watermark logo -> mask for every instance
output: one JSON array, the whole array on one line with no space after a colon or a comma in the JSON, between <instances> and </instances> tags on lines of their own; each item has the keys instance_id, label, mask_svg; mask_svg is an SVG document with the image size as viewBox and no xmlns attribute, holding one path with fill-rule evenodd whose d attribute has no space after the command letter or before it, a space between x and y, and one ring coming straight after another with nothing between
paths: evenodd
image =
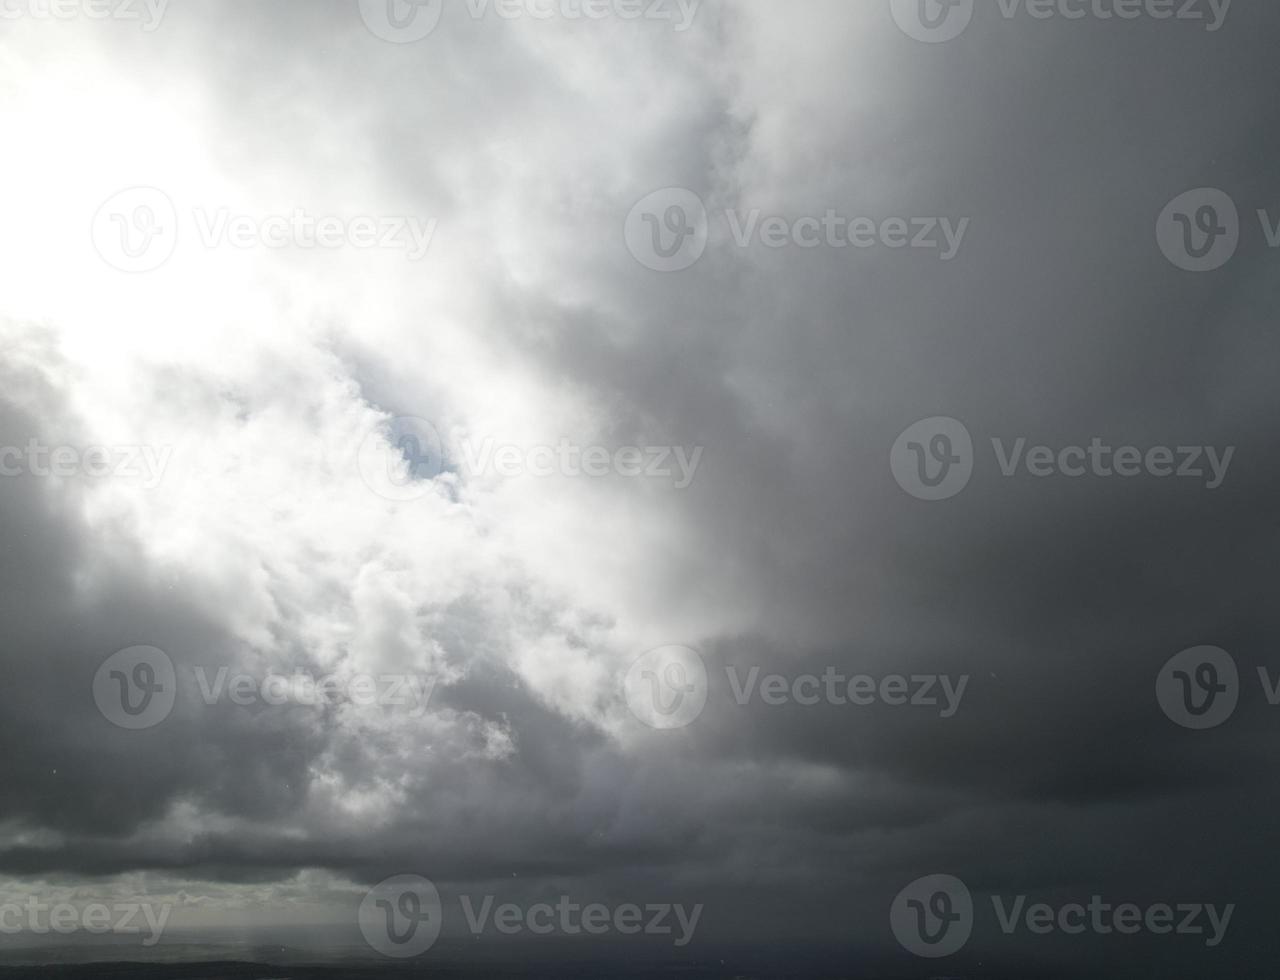
<instances>
[{"instance_id":1,"label":"watermark logo","mask_svg":"<svg viewBox=\"0 0 1280 980\"><path fill-rule=\"evenodd\" d=\"M974 450L971 436L964 424L953 418L933 417L913 424L900 435L891 449L890 460L891 471L899 486L913 497L928 501L940 501L956 496L968 486L974 470Z\"/></svg>"},{"instance_id":2,"label":"watermark logo","mask_svg":"<svg viewBox=\"0 0 1280 980\"><path fill-rule=\"evenodd\" d=\"M781 215L764 215L760 209L726 209L724 216L733 244L744 249L756 244L773 250L791 247L809 250L820 248L836 249L907 248L936 252L942 262L951 261L958 253L971 222L966 216L954 222L949 217L890 217L878 220L865 216L846 216L829 207L822 216L808 215L792 219Z\"/></svg>"},{"instance_id":3,"label":"watermark logo","mask_svg":"<svg viewBox=\"0 0 1280 980\"><path fill-rule=\"evenodd\" d=\"M1086 902L1070 902L1062 904L1029 903L1026 893L1013 896L991 895L991 905L997 925L1004 936L1023 931L1032 936L1046 936L1057 933L1065 936L1094 935L1170 935L1202 937L1206 948L1216 948L1224 940L1236 908L1232 903L1220 907L1212 903L1153 904L1145 907L1130 903L1114 904L1095 894ZM912 954L925 958L942 958L959 952L970 940L976 918L971 893L963 882L950 875L931 875L917 880L901 891L890 908L891 927L900 944Z\"/></svg>"},{"instance_id":4,"label":"watermark logo","mask_svg":"<svg viewBox=\"0 0 1280 980\"><path fill-rule=\"evenodd\" d=\"M890 925L897 940L907 951L917 956L930 959L951 956L963 948L971 936L974 923L974 910L971 892L961 880L949 875L938 874L917 879L901 891L892 904L890 912Z\"/></svg>"},{"instance_id":5,"label":"watermark logo","mask_svg":"<svg viewBox=\"0 0 1280 980\"><path fill-rule=\"evenodd\" d=\"M702 0L459 0L453 9L479 22L492 14L502 20L526 19L540 21L556 19L568 21L617 19L627 21L669 22L677 34L686 31L692 26ZM400 44L417 42L431 34L440 23L443 11L443 0L360 0L361 17L371 33L382 40Z\"/></svg>"},{"instance_id":6,"label":"watermark logo","mask_svg":"<svg viewBox=\"0 0 1280 980\"><path fill-rule=\"evenodd\" d=\"M1159 247L1169 261L1182 270L1194 273L1212 272L1224 266L1234 257L1243 239L1245 225L1235 202L1231 196L1218 188L1204 187L1181 194L1168 204L1157 219L1156 236ZM1262 235L1262 246L1272 251L1280 249L1280 215L1275 216L1266 208L1258 208L1256 214Z\"/></svg>"},{"instance_id":7,"label":"watermark logo","mask_svg":"<svg viewBox=\"0 0 1280 980\"><path fill-rule=\"evenodd\" d=\"M466 929L476 938L495 932L503 936L600 936L613 933L623 936L672 936L674 947L685 947L692 941L705 906L666 903L640 904L626 903L612 907L601 903L578 904L562 894L556 902L540 902L526 906L511 902L499 904L492 893L475 900L469 895L460 895L459 904ZM443 924L443 903L435 884L418 875L401 875L389 878L374 887L364 896L358 912L359 926L367 944L378 953L391 958L408 959L424 955L438 940Z\"/></svg>"},{"instance_id":8,"label":"watermark logo","mask_svg":"<svg viewBox=\"0 0 1280 980\"><path fill-rule=\"evenodd\" d=\"M16 477L26 475L42 478L70 479L81 476L93 479L140 480L144 489L152 490L159 486L173 453L173 447L131 446L90 446L82 449L74 446L47 446L32 437L25 447L0 446L0 477Z\"/></svg>"},{"instance_id":9,"label":"watermark logo","mask_svg":"<svg viewBox=\"0 0 1280 980\"><path fill-rule=\"evenodd\" d=\"M429 421L415 417L398 417L368 433L358 452L358 469L366 485L379 496L398 502L416 500L431 492L432 482L444 469L443 443L437 430Z\"/></svg>"},{"instance_id":10,"label":"watermark logo","mask_svg":"<svg viewBox=\"0 0 1280 980\"><path fill-rule=\"evenodd\" d=\"M1241 223L1236 204L1228 194L1216 188L1206 187L1189 191L1180 195L1168 204L1157 220L1156 238L1161 250L1170 263L1185 271L1203 274L1223 267L1234 256L1240 243Z\"/></svg>"},{"instance_id":11,"label":"watermark logo","mask_svg":"<svg viewBox=\"0 0 1280 980\"><path fill-rule=\"evenodd\" d=\"M691 191L681 187L668 187L651 193L636 203L626 218L624 232L627 248L635 259L650 270L666 273L682 271L691 267L701 258L706 249L709 231L708 213L701 199Z\"/></svg>"},{"instance_id":12,"label":"watermark logo","mask_svg":"<svg viewBox=\"0 0 1280 980\"><path fill-rule=\"evenodd\" d=\"M166 263L176 250L178 231L177 210L168 195L154 187L139 186L120 191L105 201L96 212L91 225L91 238L97 252L107 264L123 272L138 273L153 271Z\"/></svg>"},{"instance_id":13,"label":"watermark logo","mask_svg":"<svg viewBox=\"0 0 1280 980\"><path fill-rule=\"evenodd\" d=\"M309 708L322 708L348 705L360 708L376 707L402 709L415 719L426 713L436 685L436 678L413 674L331 673L321 676L299 670L288 674L271 672L260 678L247 673L234 673L225 665L212 673L201 665L191 671L200 698L207 707L226 701L243 708L294 706ZM94 699L105 718L119 727L135 730L156 727L168 718L176 703L178 674L170 658L157 648L141 646L121 651L108 658L96 673L93 684Z\"/></svg>"},{"instance_id":14,"label":"watermark logo","mask_svg":"<svg viewBox=\"0 0 1280 980\"><path fill-rule=\"evenodd\" d=\"M666 188L649 195L634 206L624 223L624 235L629 252L645 267L658 272L679 272L695 264L706 250L712 221L727 233L726 241L743 250L756 246L772 250L792 247L802 249L914 249L936 253L942 261L950 261L958 254L971 221L966 217L957 221L944 217L890 217L877 220L866 216L846 216L829 207L823 215L786 216L765 214L761 209L727 209L710 214L698 195L684 188Z\"/></svg>"},{"instance_id":15,"label":"watermark logo","mask_svg":"<svg viewBox=\"0 0 1280 980\"><path fill-rule=\"evenodd\" d=\"M674 936L673 945L678 948L686 947L692 940L704 908L700 903L688 909L682 904L665 903L640 905L628 903L612 907L598 903L583 905L571 902L568 895L560 896L557 903L537 903L526 908L511 902L494 907L495 897L487 894L477 908L470 896L463 896L461 902L468 929L475 937L483 934L491 924L498 933L508 936L527 934L541 936L556 934L570 936L585 934L599 936L612 932L621 935Z\"/></svg>"},{"instance_id":16,"label":"watermark logo","mask_svg":"<svg viewBox=\"0 0 1280 980\"><path fill-rule=\"evenodd\" d=\"M970 680L969 675L952 676L930 674L873 676L862 674L849 676L833 666L828 666L822 675L804 674L792 678L779 674L762 675L760 666L753 666L744 675L737 666L729 666L726 671L734 699L742 707L757 699L766 706L798 705L804 707L826 704L832 706L852 705L861 707L881 704L891 707L907 706L939 709L939 717L952 718L959 709Z\"/></svg>"},{"instance_id":17,"label":"watermark logo","mask_svg":"<svg viewBox=\"0 0 1280 980\"><path fill-rule=\"evenodd\" d=\"M358 913L359 928L366 942L374 951L390 958L407 959L423 955L435 944L441 932L443 915L442 902L436 886L428 879L415 875L400 875L386 879L370 889L361 902Z\"/></svg>"},{"instance_id":18,"label":"watermark logo","mask_svg":"<svg viewBox=\"0 0 1280 980\"><path fill-rule=\"evenodd\" d=\"M671 730L687 727L700 716L706 705L708 694L708 682L705 664L697 652L687 647L668 645L648 651L633 663L624 680L624 693L627 704L636 718L649 727L659 730Z\"/></svg>"},{"instance_id":19,"label":"watermark logo","mask_svg":"<svg viewBox=\"0 0 1280 980\"><path fill-rule=\"evenodd\" d=\"M1051 446L1030 444L1024 436L1011 441L996 437L990 440L996 465L1002 478L1013 479L1021 474L1036 479L1058 478L1077 479L1092 477L1102 479L1169 478L1199 480L1207 491L1217 490L1224 484L1235 456L1236 447L1191 446L1113 447L1097 436L1086 445ZM952 498L966 488L976 463L971 437L963 424L952 418L936 417L913 424L898 437L890 452L890 471L902 489L919 500L936 501Z\"/></svg>"},{"instance_id":20,"label":"watermark logo","mask_svg":"<svg viewBox=\"0 0 1280 980\"><path fill-rule=\"evenodd\" d=\"M360 215L351 218L314 214L303 208L295 208L290 215L276 214L262 216L233 213L224 207L213 211L203 208L194 208L193 217L203 247L212 250L228 245L243 250L258 248L272 249L331 250L343 249L403 251L409 261L418 262L427 255L437 227L437 219L424 219L411 215Z\"/></svg>"},{"instance_id":21,"label":"watermark logo","mask_svg":"<svg viewBox=\"0 0 1280 980\"><path fill-rule=\"evenodd\" d=\"M1011 935L1021 929L1032 935L1047 935L1058 933L1069 937L1090 933L1100 935L1136 935L1145 932L1155 935L1170 935L1207 937L1204 941L1207 948L1215 948L1223 941L1236 908L1233 903L1220 907L1209 903L1155 904L1145 907L1130 903L1113 904L1094 894L1086 904L1076 902L1055 906L1045 903L1027 904L1028 895L1015 895L1010 902L996 894L992 899L992 906L1000 928L1005 935Z\"/></svg>"},{"instance_id":22,"label":"watermark logo","mask_svg":"<svg viewBox=\"0 0 1280 980\"><path fill-rule=\"evenodd\" d=\"M92 686L93 696L99 710L108 721L122 729L139 730L151 728L163 722L173 710L177 694L176 673L172 660L162 651L151 646L135 646L115 652L97 669Z\"/></svg>"},{"instance_id":23,"label":"watermark logo","mask_svg":"<svg viewBox=\"0 0 1280 980\"><path fill-rule=\"evenodd\" d=\"M547 444L524 447L513 445L498 446L491 438L477 444L469 439L461 439L459 443L461 468L471 477L493 474L508 479L524 477L545 478L554 477L603 479L611 476L671 481L676 490L686 490L692 485L704 453L704 447L626 446L615 449L599 445L580 446L566 439L554 446Z\"/></svg>"},{"instance_id":24,"label":"watermark logo","mask_svg":"<svg viewBox=\"0 0 1280 980\"><path fill-rule=\"evenodd\" d=\"M1231 718L1237 707L1240 694L1240 682L1236 663L1228 652L1215 646L1200 646L1183 651L1170 659L1158 675L1156 689L1157 699L1164 713L1178 725L1191 730L1206 730L1218 727Z\"/></svg>"},{"instance_id":25,"label":"watermark logo","mask_svg":"<svg viewBox=\"0 0 1280 980\"><path fill-rule=\"evenodd\" d=\"M537 20L603 20L607 19L661 21L670 23L676 33L683 33L692 26L702 0L465 0L467 11L476 20L484 18L492 8L499 18L507 20L526 18Z\"/></svg>"},{"instance_id":26,"label":"watermark logo","mask_svg":"<svg viewBox=\"0 0 1280 980\"><path fill-rule=\"evenodd\" d=\"M82 932L92 935L138 936L142 934L144 923L149 932L140 945L150 948L159 942L173 909L170 905L133 902L94 903L46 902L35 896L28 896L25 903L10 902L0 905L0 934L46 936L51 933L69 935Z\"/></svg>"},{"instance_id":27,"label":"watermark logo","mask_svg":"<svg viewBox=\"0 0 1280 980\"><path fill-rule=\"evenodd\" d=\"M1232 0L996 0L986 8L995 11L1005 21L1025 17L1038 21L1062 20L1075 22L1090 19L1102 21L1147 19L1155 21L1173 20L1178 22L1203 24L1207 33L1217 32L1225 22ZM941 43L955 39L968 27L976 7L974 0L890 0L892 15L899 28L912 39L928 43Z\"/></svg>"},{"instance_id":28,"label":"watermark logo","mask_svg":"<svg viewBox=\"0 0 1280 980\"><path fill-rule=\"evenodd\" d=\"M890 0L892 15L899 28L912 39L927 43L940 43L953 40L965 31L971 21L974 11L974 0Z\"/></svg>"},{"instance_id":29,"label":"watermark logo","mask_svg":"<svg viewBox=\"0 0 1280 980\"><path fill-rule=\"evenodd\" d=\"M446 443L432 423L418 417L399 417L372 430L359 448L357 464L365 484L381 497L401 502L418 499L431 491L431 481L447 469L466 478L574 478L603 479L613 477L667 482L681 492L692 486L705 452L703 447L633 445L614 448L601 445L583 445L564 438L554 445L548 443L527 445L501 444L491 437L478 440L452 433Z\"/></svg>"},{"instance_id":30,"label":"watermark logo","mask_svg":"<svg viewBox=\"0 0 1280 980\"><path fill-rule=\"evenodd\" d=\"M1157 700L1167 717L1182 727L1194 730L1209 730L1220 726L1233 717L1246 690L1234 657L1217 646L1200 646L1182 652L1171 659L1157 675L1156 688ZM1268 666L1262 665L1255 669L1265 703L1270 707L1280 707L1280 674L1273 676Z\"/></svg>"},{"instance_id":31,"label":"watermark logo","mask_svg":"<svg viewBox=\"0 0 1280 980\"><path fill-rule=\"evenodd\" d=\"M408 710L408 717L421 717L427 710L436 682L434 678L408 674L374 674L363 672L346 675L331 673L318 677L302 670L291 674L269 673L261 679L246 673L233 674L223 665L212 677L204 667L194 668L194 674L201 700L210 707L225 699L240 707L295 705L308 708L333 707L348 704L363 708L375 706Z\"/></svg>"},{"instance_id":32,"label":"watermark logo","mask_svg":"<svg viewBox=\"0 0 1280 980\"><path fill-rule=\"evenodd\" d=\"M289 213L237 214L227 207L211 208L198 206L191 209L191 222L204 249L333 250L343 249L400 251L413 263L426 257L439 222L405 214L359 215L352 217L313 213L298 206ZM92 222L91 235L94 246L105 263L121 271L135 273L154 271L171 258L180 240L178 211L169 195L153 187L136 187L115 194L99 208Z\"/></svg>"},{"instance_id":33,"label":"watermark logo","mask_svg":"<svg viewBox=\"0 0 1280 980\"><path fill-rule=\"evenodd\" d=\"M441 20L443 9L443 0L359 0L360 15L369 31L378 38L391 43L402 44L414 43L425 38L435 30Z\"/></svg>"},{"instance_id":34,"label":"watermark logo","mask_svg":"<svg viewBox=\"0 0 1280 980\"><path fill-rule=\"evenodd\" d=\"M19 19L67 21L80 18L96 20L140 21L143 32L150 33L159 28L170 0L0 0L0 20L14 20Z\"/></svg>"}]
</instances>

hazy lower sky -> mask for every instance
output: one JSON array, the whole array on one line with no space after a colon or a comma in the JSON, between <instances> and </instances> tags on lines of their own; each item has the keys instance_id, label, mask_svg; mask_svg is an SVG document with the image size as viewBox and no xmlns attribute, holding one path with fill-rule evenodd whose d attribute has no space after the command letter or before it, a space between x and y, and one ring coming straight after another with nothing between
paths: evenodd
<instances>
[{"instance_id":1,"label":"hazy lower sky","mask_svg":"<svg viewBox=\"0 0 1280 980\"><path fill-rule=\"evenodd\" d=\"M169 930L313 928L361 943L359 906L377 883L409 874L438 888L444 935L471 939L470 903L703 906L688 945L641 935L679 958L741 945L847 950L848 976L873 975L1247 975L1275 962L1277 765L1276 490L1280 405L1277 5L1267 0L793 0L367 0L2 0L0 41L0 945L38 941L22 903L146 903L169 910ZM1062 927L1064 905L1137 905L1138 933ZM942 927L965 894L973 933L949 958L929 959L928 921ZM1161 931L1159 906L1202 905L1204 932ZM1025 916L1038 903L1053 909L1042 933Z\"/></svg>"}]
</instances>

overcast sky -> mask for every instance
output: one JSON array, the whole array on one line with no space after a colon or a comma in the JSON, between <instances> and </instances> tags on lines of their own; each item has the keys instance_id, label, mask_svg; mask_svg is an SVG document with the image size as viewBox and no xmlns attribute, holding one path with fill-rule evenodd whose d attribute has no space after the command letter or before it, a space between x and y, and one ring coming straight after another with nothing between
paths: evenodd
<instances>
[{"instance_id":1,"label":"overcast sky","mask_svg":"<svg viewBox=\"0 0 1280 980\"><path fill-rule=\"evenodd\" d=\"M696 939L681 952L772 944L848 950L850 976L873 962L897 976L1137 966L1143 975L1234 975L1275 961L1279 717L1257 668L1276 676L1277 385L1277 7L1267 0L1192 3L1180 16L1105 17L1117 0L1053 6L984 0L930 29L911 2L829 0L605 6L591 19L577 2L474 14L464 0L419 9L350 0L186 0L54 17L41 0L11 0L0 25L0 447L0 764L0 897L138 895L173 904L175 927L350 925L365 889L393 875L423 875L441 891L446 934L466 935L456 900L703 903ZM1226 936L1005 933L994 909L1026 902L1235 905ZM920 959L894 934L890 906L911 882L940 873L960 879L974 898L973 937L950 961ZM1238 669L1236 710L1207 729L1177 711L1173 656L1202 645L1224 649ZM222 676L334 675L345 695L320 707L206 690ZM105 710L113 684L147 681L119 651L161 651L162 718ZM908 703L844 704L795 680L825 674L906 679ZM423 704L359 703L355 675L429 694ZM636 710L648 686L690 708L683 717ZM1211 695L1200 656L1181 675ZM787 691L742 689L777 673Z\"/></svg>"}]
</instances>

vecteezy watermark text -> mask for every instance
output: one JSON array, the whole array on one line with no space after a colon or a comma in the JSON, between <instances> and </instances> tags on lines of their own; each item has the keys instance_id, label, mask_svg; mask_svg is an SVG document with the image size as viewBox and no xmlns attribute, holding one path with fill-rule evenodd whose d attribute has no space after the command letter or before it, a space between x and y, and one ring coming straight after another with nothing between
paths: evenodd
<instances>
[{"instance_id":1,"label":"vecteezy watermark text","mask_svg":"<svg viewBox=\"0 0 1280 980\"><path fill-rule=\"evenodd\" d=\"M200 700L209 707L225 700L240 707L278 707L288 705L317 708L351 705L358 708L381 707L407 711L410 718L424 715L436 685L436 678L415 674L352 672L333 672L321 675L299 669L289 673L269 672L261 676L220 667L212 673L201 665L189 669ZM177 701L179 673L171 658L161 649L139 645L115 652L102 663L93 679L93 696L100 713L115 726L135 731L155 727L169 717Z\"/></svg>"},{"instance_id":2,"label":"vecteezy watermark text","mask_svg":"<svg viewBox=\"0 0 1280 980\"><path fill-rule=\"evenodd\" d=\"M1022 930L1037 937L1057 933L1067 936L1098 935L1198 936L1209 949L1219 946L1226 936L1236 906L1205 903L1157 903L1145 906L1129 902L1114 903L1095 893L1087 902L1069 902L1055 905L1041 902L1029 904L1027 894L1012 896L991 895L991 905L1000 929L1007 936ZM897 895L890 909L890 924L896 938L905 950L924 958L942 958L955 954L967 944L974 928L975 906L971 893L963 881L951 875L930 875L912 882Z\"/></svg>"},{"instance_id":3,"label":"vecteezy watermark text","mask_svg":"<svg viewBox=\"0 0 1280 980\"><path fill-rule=\"evenodd\" d=\"M685 32L691 27L703 0L465 0L451 7L478 21L492 14L504 21L525 20L598 21L609 19L671 23L674 32ZM413 43L424 39L434 31L441 21L445 7L444 0L360 0L360 14L370 33L382 40L400 44Z\"/></svg>"},{"instance_id":4,"label":"vecteezy watermark text","mask_svg":"<svg viewBox=\"0 0 1280 980\"><path fill-rule=\"evenodd\" d=\"M334 706L347 703L360 707L385 706L410 709L409 717L420 717L426 710L436 683L434 678L411 674L331 673L319 676L298 670L289 674L269 673L262 677L244 673L231 674L230 668L223 666L211 677L205 667L197 667L192 671L205 705L213 705L225 698L233 704L244 707L260 704L269 706L296 705L308 707Z\"/></svg>"},{"instance_id":5,"label":"vecteezy watermark text","mask_svg":"<svg viewBox=\"0 0 1280 980\"><path fill-rule=\"evenodd\" d=\"M556 904L536 903L525 907L511 902L494 907L495 897L487 894L476 908L469 896L463 896L461 901L468 928L475 935L480 935L490 927L504 935L510 936L525 933L533 935L604 935L612 932L621 935L673 936L674 947L685 947L691 942L703 909L700 903L687 911L683 905L666 903L640 905L626 903L613 907L598 903L582 905L571 902L568 896L560 896Z\"/></svg>"},{"instance_id":6,"label":"vecteezy watermark text","mask_svg":"<svg viewBox=\"0 0 1280 980\"><path fill-rule=\"evenodd\" d=\"M467 895L459 896L460 921L473 937L495 932L504 936L527 935L536 937L616 934L622 936L670 937L674 947L685 947L692 941L704 907L700 904L687 908L681 904L663 903L581 904L561 894L557 901L526 904L510 902L497 903L497 897L491 894L478 897ZM434 945L442 930L445 907L437 887L429 880L417 875L398 875L378 883L365 894L358 912L359 927L369 947L391 958L404 959L421 956Z\"/></svg>"},{"instance_id":7,"label":"vecteezy watermark text","mask_svg":"<svg viewBox=\"0 0 1280 980\"><path fill-rule=\"evenodd\" d=\"M90 903L46 902L35 896L29 896L24 903L11 902L0 905L0 934L12 936L26 934L42 936L50 934L69 935L82 932L93 935L141 935L145 924L149 934L142 941L142 946L151 947L159 942L173 906L134 902Z\"/></svg>"},{"instance_id":8,"label":"vecteezy watermark text","mask_svg":"<svg viewBox=\"0 0 1280 980\"><path fill-rule=\"evenodd\" d=\"M67 21L80 18L95 20L140 21L143 32L152 33L159 27L170 0L0 0L0 20L15 20L19 19Z\"/></svg>"},{"instance_id":9,"label":"vecteezy watermark text","mask_svg":"<svg viewBox=\"0 0 1280 980\"><path fill-rule=\"evenodd\" d=\"M691 487L704 455L704 447L634 445L617 447L579 444L565 438L554 444L504 444L491 437L479 439L464 435L452 435L448 445L429 420L406 416L389 420L370 431L358 450L357 465L364 483L379 496L398 501L415 500L431 492L431 481L450 468L467 479L576 478L601 479L609 478L642 479L669 483L678 491Z\"/></svg>"},{"instance_id":10,"label":"vecteezy watermark text","mask_svg":"<svg viewBox=\"0 0 1280 980\"><path fill-rule=\"evenodd\" d=\"M939 717L953 717L960 706L970 679L968 675L961 675L956 680L946 675L923 674L874 676L865 674L848 675L834 666L828 666L822 675L806 674L790 677L775 673L761 676L761 667L753 666L744 675L736 665L725 668L735 701L743 707L757 699L765 705L778 706L789 704L812 706L819 704L865 706L876 705L940 708Z\"/></svg>"},{"instance_id":11,"label":"vecteezy watermark text","mask_svg":"<svg viewBox=\"0 0 1280 980\"><path fill-rule=\"evenodd\" d=\"M821 674L808 673L792 675L764 672L761 666L727 665L724 670L733 700L742 708L754 703L772 707L787 706L811 707L820 705L865 707L876 706L934 709L943 718L952 718L959 709L971 677L930 674L850 674L834 666L827 666ZM708 673L702 657L690 647L671 644L648 651L632 664L623 682L624 699L637 720L660 731L683 728L693 723L705 709L709 695Z\"/></svg>"},{"instance_id":12,"label":"vecteezy watermark text","mask_svg":"<svg viewBox=\"0 0 1280 980\"><path fill-rule=\"evenodd\" d=\"M437 227L437 219L405 214L389 214L344 216L320 214L298 206L288 213L239 214L226 207L210 208L198 206L190 210L190 221L203 248L330 250L344 249L401 251L413 262L426 257ZM158 268L171 258L179 244L180 226L178 208L167 194L155 187L134 187L118 192L102 204L92 221L91 238L101 258L114 268L127 272L146 272Z\"/></svg>"},{"instance_id":13,"label":"vecteezy watermark text","mask_svg":"<svg viewBox=\"0 0 1280 980\"><path fill-rule=\"evenodd\" d=\"M674 489L685 490L692 484L704 452L704 447L681 447L627 446L614 449L601 445L581 446L562 439L557 445L539 445L530 447L499 445L491 437L478 443L469 439L460 439L461 460L467 473L473 476L492 474L509 479L527 476L542 478L557 476L573 478L581 476L598 479L612 476L664 480L674 480Z\"/></svg>"},{"instance_id":14,"label":"vecteezy watermark text","mask_svg":"<svg viewBox=\"0 0 1280 980\"><path fill-rule=\"evenodd\" d=\"M141 480L144 488L149 490L159 486L173 453L173 447L99 445L79 447L65 445L49 446L32 437L25 446L0 446L0 477L14 477L26 475L42 478L68 479L81 476L93 479Z\"/></svg>"},{"instance_id":15,"label":"vecteezy watermark text","mask_svg":"<svg viewBox=\"0 0 1280 980\"><path fill-rule=\"evenodd\" d=\"M984 1L985 9L995 9L1006 22L1020 17L1038 21L1082 21L1088 19L1103 21L1133 21L1145 18L1154 21L1173 21L1203 25L1204 30L1211 33L1219 30L1225 22L1232 0L996 0L993 5ZM899 28L913 39L928 43L942 43L959 37L969 26L977 6L974 0L889 0L892 15Z\"/></svg>"},{"instance_id":16,"label":"vecteezy watermark text","mask_svg":"<svg viewBox=\"0 0 1280 980\"><path fill-rule=\"evenodd\" d=\"M727 233L727 240L742 250L756 246L773 250L791 247L802 249L908 249L949 261L958 254L970 224L970 218L926 217L889 217L847 216L830 207L821 215L788 216L764 213L761 209L729 209L711 214L699 196L687 188L671 187L652 192L634 205L624 223L624 240L632 256L645 267L658 272L678 272L693 266L705 253L713 228Z\"/></svg>"},{"instance_id":17,"label":"vecteezy watermark text","mask_svg":"<svg viewBox=\"0 0 1280 980\"><path fill-rule=\"evenodd\" d=\"M1023 475L1038 479L1057 478L1185 479L1202 481L1205 490L1216 490L1224 484L1236 452L1235 447L1164 445L1139 447L1131 445L1115 446L1097 436L1084 445L1050 446L1030 443L1024 436L1011 440L994 437L991 444L999 472L1005 479ZM950 499L965 489L974 473L975 459L973 441L967 428L955 418L935 417L912 424L897 438L890 452L890 470L901 488L917 499L932 501Z\"/></svg>"}]
</instances>

